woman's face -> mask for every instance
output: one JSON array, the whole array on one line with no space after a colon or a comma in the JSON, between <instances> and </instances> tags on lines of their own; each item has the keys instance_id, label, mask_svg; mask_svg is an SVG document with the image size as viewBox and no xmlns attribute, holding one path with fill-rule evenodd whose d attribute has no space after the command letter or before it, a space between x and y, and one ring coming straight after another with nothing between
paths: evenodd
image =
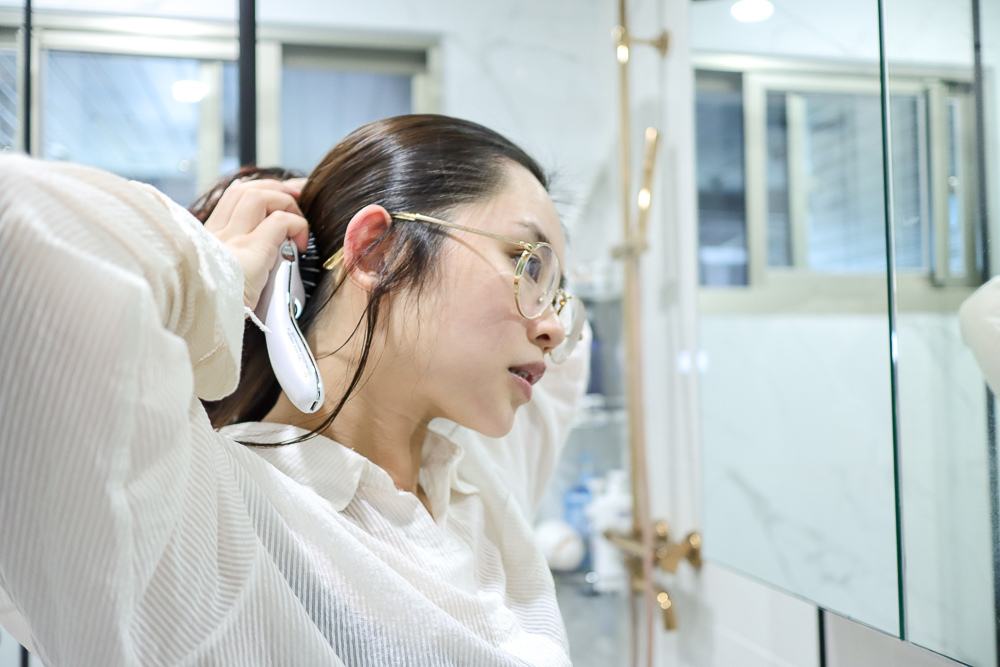
<instances>
[{"instance_id":1,"label":"woman's face","mask_svg":"<svg viewBox=\"0 0 1000 667\"><path fill-rule=\"evenodd\" d=\"M564 339L564 331L551 307L540 317L529 321L519 313L514 294L514 272L523 249L513 244L450 228L441 247L436 274L418 298L403 297L393 309L390 327L397 346L396 363L408 358L415 389L413 397L424 404L429 417L444 417L489 436L498 437L510 431L516 409L530 400L532 387L551 362L545 353ZM547 192L528 170L512 163L506 167L506 183L496 196L482 202L461 207L447 220L521 241L550 243L565 268L565 242L559 218ZM397 221L393 224L428 224Z\"/></svg>"}]
</instances>

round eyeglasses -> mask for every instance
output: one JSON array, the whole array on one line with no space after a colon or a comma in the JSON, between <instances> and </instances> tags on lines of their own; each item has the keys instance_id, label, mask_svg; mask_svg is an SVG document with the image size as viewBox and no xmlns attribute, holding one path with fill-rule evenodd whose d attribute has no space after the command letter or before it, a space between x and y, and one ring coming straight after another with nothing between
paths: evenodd
<instances>
[{"instance_id":1,"label":"round eyeglasses","mask_svg":"<svg viewBox=\"0 0 1000 667\"><path fill-rule=\"evenodd\" d=\"M564 340L548 352L554 363L561 363L567 359L581 338L585 322L585 309L581 300L567 293L559 287L562 277L559 259L551 245L543 242L534 243L522 241L419 214L407 213L390 213L394 219L425 222L463 231L510 243L523 249L514 272L514 294L519 313L527 319L535 319L544 315L551 305L565 332Z\"/></svg>"}]
</instances>

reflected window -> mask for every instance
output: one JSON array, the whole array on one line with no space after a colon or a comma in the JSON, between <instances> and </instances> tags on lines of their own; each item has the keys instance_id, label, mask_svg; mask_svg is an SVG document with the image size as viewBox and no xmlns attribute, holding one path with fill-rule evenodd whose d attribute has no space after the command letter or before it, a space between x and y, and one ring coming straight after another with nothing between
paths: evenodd
<instances>
[{"instance_id":1,"label":"reflected window","mask_svg":"<svg viewBox=\"0 0 1000 667\"><path fill-rule=\"evenodd\" d=\"M748 262L744 170L744 149L742 93L739 76L722 73L699 72L697 78L696 123L697 176L699 220L699 268L701 285L746 285L748 278Z\"/></svg>"},{"instance_id":2,"label":"reflected window","mask_svg":"<svg viewBox=\"0 0 1000 667\"><path fill-rule=\"evenodd\" d=\"M700 281L703 286L748 286L748 265L765 266L771 271L794 270L833 275L882 273L886 270L881 103L877 77L809 75L757 75L748 98L745 73L699 70L696 74L696 103ZM939 82L913 82L890 94L890 120L892 129L895 259L898 270L927 275L940 285L953 277L964 281L975 258L968 245L976 242L963 184L968 183L969 159L962 152L969 94L959 85ZM755 217L747 210L747 155L762 156L761 200L767 203ZM758 99L763 99L759 111L744 108L747 99ZM766 257L754 258L752 248L766 249ZM745 127L761 127L747 138Z\"/></svg>"},{"instance_id":3,"label":"reflected window","mask_svg":"<svg viewBox=\"0 0 1000 667\"><path fill-rule=\"evenodd\" d=\"M819 93L769 92L767 116L769 266L803 266L817 272L878 272L885 267L885 238L882 178L880 101L877 95L852 95ZM793 248L793 242L803 250Z\"/></svg>"},{"instance_id":4,"label":"reflected window","mask_svg":"<svg viewBox=\"0 0 1000 667\"><path fill-rule=\"evenodd\" d=\"M767 157L768 219L768 265L780 267L792 266L791 225L789 205L789 173L787 99L785 95L778 93L768 93L767 98L767 120L766 135Z\"/></svg>"}]
</instances>

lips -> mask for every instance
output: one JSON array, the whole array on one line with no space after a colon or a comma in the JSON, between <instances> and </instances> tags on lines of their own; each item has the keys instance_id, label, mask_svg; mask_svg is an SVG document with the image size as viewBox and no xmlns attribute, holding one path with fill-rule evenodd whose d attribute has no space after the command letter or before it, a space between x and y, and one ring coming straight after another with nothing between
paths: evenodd
<instances>
[{"instance_id":1,"label":"lips","mask_svg":"<svg viewBox=\"0 0 1000 667\"><path fill-rule=\"evenodd\" d=\"M529 385L533 385L539 381L545 373L546 367L544 362L528 364L510 367L508 371L514 375L526 381Z\"/></svg>"}]
</instances>

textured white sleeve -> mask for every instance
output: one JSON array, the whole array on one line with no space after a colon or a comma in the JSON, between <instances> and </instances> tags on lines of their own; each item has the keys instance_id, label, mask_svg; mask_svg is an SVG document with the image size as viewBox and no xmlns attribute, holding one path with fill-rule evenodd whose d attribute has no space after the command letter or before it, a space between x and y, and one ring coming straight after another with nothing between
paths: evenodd
<instances>
[{"instance_id":1,"label":"textured white sleeve","mask_svg":"<svg viewBox=\"0 0 1000 667\"><path fill-rule=\"evenodd\" d=\"M989 385L994 392L1000 391L1000 277L996 277L982 286L963 303L959 311L959 320L963 339L972 351Z\"/></svg>"},{"instance_id":2,"label":"textured white sleeve","mask_svg":"<svg viewBox=\"0 0 1000 667\"><path fill-rule=\"evenodd\" d=\"M0 587L31 634L31 642L46 665L150 664L152 646L164 651L165 641L144 636L165 610L174 616L162 625L187 642L185 621L174 608L196 608L225 584L220 567L239 568L239 563L219 563L225 521L220 516L215 480L226 477L209 443L216 437L194 393L210 398L223 396L236 387L243 325L242 274L232 255L197 224L135 184L98 170L0 155L0 511ZM186 600L158 587L173 576L162 563L188 563Z\"/></svg>"},{"instance_id":3,"label":"textured white sleeve","mask_svg":"<svg viewBox=\"0 0 1000 667\"><path fill-rule=\"evenodd\" d=\"M489 461L529 520L533 518L549 484L574 422L574 418L585 390L589 371L592 332L588 322L584 330L583 337L569 358L561 364L547 363L546 373L535 387L531 401L518 410L511 431L503 437L491 438L456 425L450 436L468 449L475 450L475 455Z\"/></svg>"}]
</instances>

